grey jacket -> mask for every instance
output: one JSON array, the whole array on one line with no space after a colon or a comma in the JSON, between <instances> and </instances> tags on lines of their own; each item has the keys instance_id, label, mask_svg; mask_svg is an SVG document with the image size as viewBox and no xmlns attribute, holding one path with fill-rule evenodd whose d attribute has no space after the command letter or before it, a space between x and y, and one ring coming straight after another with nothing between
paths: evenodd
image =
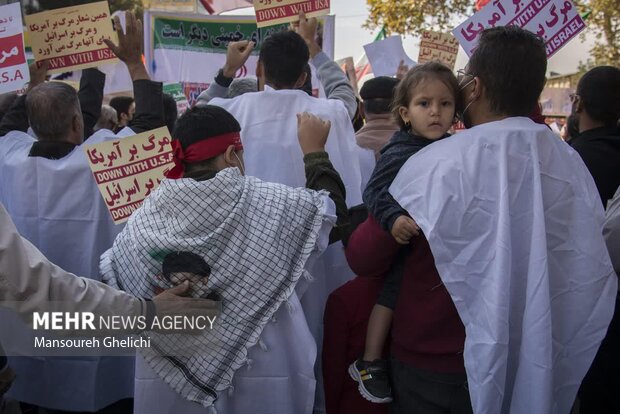
<instances>
[{"instance_id":1,"label":"grey jacket","mask_svg":"<svg viewBox=\"0 0 620 414\"><path fill-rule=\"evenodd\" d=\"M11 309L28 322L32 319L34 311L46 311L50 302L54 302L54 310L61 310L65 312L92 312L99 315L120 315L137 316L147 314L144 301L94 280L78 277L58 267L47 260L37 248L20 236L4 207L0 203L0 300L3 307ZM57 309L58 304L63 309Z\"/></svg>"}]
</instances>

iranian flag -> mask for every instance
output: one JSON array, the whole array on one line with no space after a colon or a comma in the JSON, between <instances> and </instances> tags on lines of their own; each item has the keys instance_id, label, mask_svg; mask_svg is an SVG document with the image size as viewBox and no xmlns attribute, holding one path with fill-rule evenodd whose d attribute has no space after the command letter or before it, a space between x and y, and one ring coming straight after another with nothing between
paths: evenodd
<instances>
[{"instance_id":1,"label":"iranian flag","mask_svg":"<svg viewBox=\"0 0 620 414\"><path fill-rule=\"evenodd\" d=\"M209 14L220 14L220 13L240 8L250 7L253 6L252 0L199 0L199 2L205 9Z\"/></svg>"}]
</instances>

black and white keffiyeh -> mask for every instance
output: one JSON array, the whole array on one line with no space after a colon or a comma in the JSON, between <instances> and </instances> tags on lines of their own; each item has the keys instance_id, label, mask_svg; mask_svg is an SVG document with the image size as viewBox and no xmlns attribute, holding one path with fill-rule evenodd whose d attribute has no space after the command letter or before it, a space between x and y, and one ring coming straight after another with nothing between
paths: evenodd
<instances>
[{"instance_id":1,"label":"black and white keffiyeh","mask_svg":"<svg viewBox=\"0 0 620 414\"><path fill-rule=\"evenodd\" d=\"M112 247L102 256L101 269L104 281L137 296L148 298L153 296L157 287L170 288L170 283L160 276L163 257L169 252L188 251L203 257L211 268L208 286L222 297L222 311L211 329L197 336L161 335L150 333L152 347L141 350L152 369L182 397L208 407L217 399L217 394L230 386L234 372L247 361L247 349L256 344L263 329L283 302L288 299L302 275L307 260L316 247L325 215L327 193L302 188L296 189L243 176L233 167L220 172L212 179L201 182L192 179L164 180L159 187L132 216Z\"/></svg>"}]
</instances>

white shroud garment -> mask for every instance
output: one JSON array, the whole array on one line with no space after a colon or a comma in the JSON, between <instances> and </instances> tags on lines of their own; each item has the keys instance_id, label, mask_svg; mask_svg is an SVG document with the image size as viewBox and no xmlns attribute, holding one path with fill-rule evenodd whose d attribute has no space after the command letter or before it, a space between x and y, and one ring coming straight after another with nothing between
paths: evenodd
<instances>
[{"instance_id":1,"label":"white shroud garment","mask_svg":"<svg viewBox=\"0 0 620 414\"><path fill-rule=\"evenodd\" d=\"M27 156L35 139L31 136L19 131L14 131L0 138L0 201L6 208L20 233L40 250L50 261L64 269L77 275L99 280L99 256L110 247L123 226L114 225L90 170L84 151L79 145L68 155L58 160ZM133 357L74 357L34 358L11 358L10 363L18 376L9 393L12 398L49 408L79 411L95 411L120 399L132 397L133 391ZM117 138L110 130L100 130L86 141L91 144ZM8 355L19 355L19 350L6 349ZM13 334L28 336L33 334L22 331ZM10 322L3 316L4 330ZM30 344L32 340L22 339Z\"/></svg>"},{"instance_id":2,"label":"white shroud garment","mask_svg":"<svg viewBox=\"0 0 620 414\"><path fill-rule=\"evenodd\" d=\"M409 159L392 184L390 192L418 223L429 241L438 271L455 304L466 330L464 356L474 413L502 413L566 413L570 411L580 384L605 334L614 309L617 282L602 235L604 214L595 184L579 155L544 126L520 117L484 124L427 147Z\"/></svg>"},{"instance_id":3,"label":"white shroud garment","mask_svg":"<svg viewBox=\"0 0 620 414\"><path fill-rule=\"evenodd\" d=\"M340 175L345 186L347 206L352 207L362 203L361 194L361 177L358 152L353 128L347 110L340 100L315 98L300 90L275 90L265 86L265 91L245 94L233 99L214 98L208 104L223 107L236 118L241 126L241 137L244 149L244 157L245 173L265 181L279 183L294 187L304 187L306 182L302 152L298 142L296 113L309 112L331 122L331 128L326 145L326 150L333 165Z\"/></svg>"},{"instance_id":4,"label":"white shroud garment","mask_svg":"<svg viewBox=\"0 0 620 414\"><path fill-rule=\"evenodd\" d=\"M279 183L294 187L304 187L306 182L303 161L303 155L298 142L296 113L309 112L331 122L331 127L325 149L334 167L339 172L346 189L346 203L350 207L362 204L361 189L360 155L350 117L343 103L335 99L315 98L300 90L276 90L266 85L263 92L247 93L233 99L214 98L208 104L222 107L231 113L241 125L241 137L244 148L244 162L247 175L254 176L265 181ZM315 281L311 283L302 300L302 306L312 334L318 346L319 354L322 347L323 314L326 301L331 292L354 277L346 261L341 243L330 245L322 259L318 260L312 272ZM324 411L323 391L320 366L317 362L315 373L319 381L317 391L316 412Z\"/></svg>"}]
</instances>

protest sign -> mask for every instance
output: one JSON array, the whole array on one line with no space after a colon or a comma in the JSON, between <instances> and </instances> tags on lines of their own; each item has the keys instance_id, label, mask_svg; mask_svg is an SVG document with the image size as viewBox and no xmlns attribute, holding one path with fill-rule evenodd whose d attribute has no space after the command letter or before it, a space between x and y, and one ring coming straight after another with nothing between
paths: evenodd
<instances>
[{"instance_id":1,"label":"protest sign","mask_svg":"<svg viewBox=\"0 0 620 414\"><path fill-rule=\"evenodd\" d=\"M459 45L457 40L450 34L446 34L432 31L423 31L422 36L418 61L419 64L431 61L438 61L453 69L458 52Z\"/></svg>"},{"instance_id":2,"label":"protest sign","mask_svg":"<svg viewBox=\"0 0 620 414\"><path fill-rule=\"evenodd\" d=\"M175 83L190 84L210 84L225 63L227 46L230 41L253 40L257 45L246 63L235 76L240 77L255 76L259 50L264 39L274 33L288 29L288 24L266 28L257 28L254 16L218 16L157 12L147 11L144 16L144 33L148 34L145 39L145 51L146 63L153 80ZM334 45L334 16L326 16L319 21L323 28L322 33L323 50L328 56L333 57ZM191 106L192 98L186 93Z\"/></svg>"},{"instance_id":3,"label":"protest sign","mask_svg":"<svg viewBox=\"0 0 620 414\"><path fill-rule=\"evenodd\" d=\"M134 211L139 208L145 198L155 190L163 178L166 171L173 167L171 140L169 130L165 127L157 129L126 138L92 145L83 145L85 152L96 182L115 223L125 222Z\"/></svg>"},{"instance_id":4,"label":"protest sign","mask_svg":"<svg viewBox=\"0 0 620 414\"><path fill-rule=\"evenodd\" d=\"M457 27L452 32L466 52L470 57L475 48L481 33L484 29L499 26L515 25L537 34L545 41L547 56L550 57L585 28L585 24L573 3L568 0L524 0L520 1L506 0L495 0L490 2L481 10Z\"/></svg>"},{"instance_id":5,"label":"protest sign","mask_svg":"<svg viewBox=\"0 0 620 414\"><path fill-rule=\"evenodd\" d=\"M29 31L32 50L37 61L47 59L49 63L49 73L56 73L97 66L103 63L118 62L115 55L104 43L104 39L111 39L117 43L117 36L113 29L108 2L99 2L51 10L26 16L26 23Z\"/></svg>"},{"instance_id":6,"label":"protest sign","mask_svg":"<svg viewBox=\"0 0 620 414\"><path fill-rule=\"evenodd\" d=\"M233 10L239 8L252 7L252 0L198 0L200 4L205 11L210 14L218 14L222 13L226 11Z\"/></svg>"},{"instance_id":7,"label":"protest sign","mask_svg":"<svg viewBox=\"0 0 620 414\"><path fill-rule=\"evenodd\" d=\"M196 0L143 0L143 4L145 9L158 10L169 10L189 12L195 12L197 7Z\"/></svg>"},{"instance_id":8,"label":"protest sign","mask_svg":"<svg viewBox=\"0 0 620 414\"><path fill-rule=\"evenodd\" d=\"M180 83L172 83L170 84L165 84L163 87L163 92L172 96L175 101L177 105L177 115L179 116L183 114L189 107L188 100L184 92L183 87Z\"/></svg>"},{"instance_id":9,"label":"protest sign","mask_svg":"<svg viewBox=\"0 0 620 414\"><path fill-rule=\"evenodd\" d=\"M0 93L10 92L22 89L29 80L29 71L25 53L20 3L14 3L8 5L0 6L0 39Z\"/></svg>"},{"instance_id":10,"label":"protest sign","mask_svg":"<svg viewBox=\"0 0 620 414\"><path fill-rule=\"evenodd\" d=\"M373 42L364 46L365 51L375 76L395 76L400 62L404 60L404 64L410 67L416 66L416 62L409 58L404 50L401 36L389 36L382 40Z\"/></svg>"},{"instance_id":11,"label":"protest sign","mask_svg":"<svg viewBox=\"0 0 620 414\"><path fill-rule=\"evenodd\" d=\"M254 0L254 6L256 14L256 20L258 28L292 22L299 20L298 16L301 10L305 13L308 18L321 16L329 14L330 6L330 0Z\"/></svg>"}]
</instances>

